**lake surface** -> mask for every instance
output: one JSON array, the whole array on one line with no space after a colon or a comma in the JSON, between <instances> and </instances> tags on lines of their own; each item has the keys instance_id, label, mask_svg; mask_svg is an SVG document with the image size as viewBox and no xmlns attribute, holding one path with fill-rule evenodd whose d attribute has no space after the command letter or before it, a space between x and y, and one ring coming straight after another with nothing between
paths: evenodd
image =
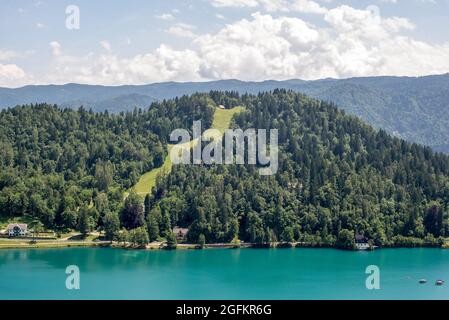
<instances>
[{"instance_id":1,"label":"lake surface","mask_svg":"<svg viewBox=\"0 0 449 320\"><path fill-rule=\"evenodd\" d=\"M156 251L139 251L105 248L67 248L59 249L0 250L0 299L449 299L449 250L435 249L385 249L372 252L350 252L327 249L231 249ZM365 270L368 265L377 265L380 270L380 290L368 290L365 285L366 277ZM77 265L80 270L80 290L66 290L66 267L70 265ZM439 287L434 284L437 279L447 280L446 284ZM422 285L417 282L425 277L429 283Z\"/></svg>"}]
</instances>

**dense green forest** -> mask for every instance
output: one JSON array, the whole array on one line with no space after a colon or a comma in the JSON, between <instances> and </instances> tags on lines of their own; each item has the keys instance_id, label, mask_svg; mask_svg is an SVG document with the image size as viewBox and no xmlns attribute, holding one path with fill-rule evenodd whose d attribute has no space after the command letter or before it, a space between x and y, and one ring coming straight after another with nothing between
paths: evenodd
<instances>
[{"instance_id":1,"label":"dense green forest","mask_svg":"<svg viewBox=\"0 0 449 320\"><path fill-rule=\"evenodd\" d=\"M278 88L291 90L303 93L320 100L332 101L349 114L357 116L376 128L383 129L390 133L408 141L431 146L434 150L449 153L449 74L418 77L367 77L343 79L324 79L311 81L297 80L251 82L235 80L223 80L207 82L190 82L182 83L172 82L133 86L95 86L76 84L68 84L61 86L28 86L21 88L0 88L0 109L40 101L45 101L63 106L77 108L81 105L92 107L94 111L102 111L117 112L131 110L136 106L145 107L155 100L171 99L177 96L192 94L196 92L207 93L211 91L235 91L241 94L273 91Z\"/></svg>"},{"instance_id":2,"label":"dense green forest","mask_svg":"<svg viewBox=\"0 0 449 320\"><path fill-rule=\"evenodd\" d=\"M353 247L355 234L363 235L377 246L392 246L440 245L449 234L447 209L449 200L449 157L424 147L391 137L384 130L376 131L356 118L345 114L330 103L314 100L292 91L276 90L270 93L240 96L236 92L201 94L155 103L149 109L115 115L85 111L60 110L56 106L38 105L17 107L0 112L0 147L1 161L0 184L0 215L5 216L30 216L38 218L50 229L77 228L83 233L102 226L110 239L118 236L119 228L129 229L134 237L142 236L152 241L162 236L171 241L173 226L189 227L188 240L194 243L232 242L238 239L263 245L272 241L299 242L303 245ZM160 177L152 193L144 200L132 192L125 200L123 194L143 172L161 165L169 133L175 128L190 128L194 119L203 119L203 128L210 127L216 104L222 104L229 108L238 105L245 105L246 111L236 116L233 123L236 128L279 129L279 172L273 176L260 176L255 165L217 165L207 166L175 165L169 175Z\"/></svg>"},{"instance_id":3,"label":"dense green forest","mask_svg":"<svg viewBox=\"0 0 449 320\"><path fill-rule=\"evenodd\" d=\"M192 121L200 118L207 123L211 123L213 112L210 107L210 99L204 96L192 96L153 104L147 111L137 110L116 115L105 113L94 113L81 108L76 111L48 105L27 105L4 110L0 113L0 216L5 217L25 216L40 219L47 228L58 229L77 228L81 217L88 217L90 228L102 224L102 217L109 212L116 212L122 205L124 191L136 183L141 174L162 164L166 154L165 146L170 132L175 128L191 126Z\"/></svg>"},{"instance_id":4,"label":"dense green forest","mask_svg":"<svg viewBox=\"0 0 449 320\"><path fill-rule=\"evenodd\" d=\"M393 138L383 131L376 131L356 118L346 115L330 104L314 100L289 91L275 90L273 94L265 93L254 96L245 95L240 98L248 111L235 117L235 126L242 128L277 128L279 132L279 173L270 177L261 177L254 166L219 166L205 167L177 166L170 175L160 181L152 197L147 198L150 220L159 220L159 230L164 229L166 221L171 221L173 225L190 226L189 239L196 242L200 235L204 235L207 242L227 242L237 237L243 240L262 244L272 241L299 241L307 245L352 247L355 234L361 234L378 246L436 244L443 242L440 237L449 236L446 211L449 193L449 156L432 152L430 148L408 143L397 138Z\"/></svg>"}]
</instances>

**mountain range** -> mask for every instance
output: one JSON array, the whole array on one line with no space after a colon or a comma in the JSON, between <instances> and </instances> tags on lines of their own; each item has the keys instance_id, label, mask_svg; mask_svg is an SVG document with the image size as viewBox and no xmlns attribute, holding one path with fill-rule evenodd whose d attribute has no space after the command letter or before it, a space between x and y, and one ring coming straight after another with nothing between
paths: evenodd
<instances>
[{"instance_id":1,"label":"mountain range","mask_svg":"<svg viewBox=\"0 0 449 320\"><path fill-rule=\"evenodd\" d=\"M279 88L294 90L322 100L331 101L348 113L359 117L376 128L381 128L394 135L409 141L430 146L437 151L449 153L449 74L420 77L372 77L341 79L326 79L311 81L298 80L251 82L235 80L225 80L206 82L168 82L143 85L105 86L76 84L56 85L36 85L13 89L9 88L0 88L0 109L31 103L46 103L57 104L62 107L77 108L81 106L100 112L107 110L113 113L132 110L136 107L144 108L150 106L152 102L200 92L208 92L212 90L231 91L254 94Z\"/></svg>"}]
</instances>

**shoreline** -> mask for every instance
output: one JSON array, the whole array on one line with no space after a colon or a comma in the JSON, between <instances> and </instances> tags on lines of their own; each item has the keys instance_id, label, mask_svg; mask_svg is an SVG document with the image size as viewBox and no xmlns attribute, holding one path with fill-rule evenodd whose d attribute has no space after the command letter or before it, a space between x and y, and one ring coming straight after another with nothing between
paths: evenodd
<instances>
[{"instance_id":1,"label":"shoreline","mask_svg":"<svg viewBox=\"0 0 449 320\"><path fill-rule=\"evenodd\" d=\"M174 248L170 249L164 242L154 242L142 247L135 246L128 244L120 244L116 242L106 241L79 241L57 240L38 240L33 243L28 239L0 239L0 250L17 249L35 249L68 248L80 247L89 248L106 248L136 250L165 250L169 251L182 250L195 250L218 249L333 249L337 250L358 252L363 251L373 251L382 249L419 248L425 248L448 249L443 246L426 245L413 247L407 246L394 246L373 248L365 250L349 249L341 248L334 246L312 245L308 245L300 243L279 243L279 242L261 245L250 243L237 244L227 243L207 244L201 247L197 244L181 243Z\"/></svg>"},{"instance_id":2,"label":"shoreline","mask_svg":"<svg viewBox=\"0 0 449 320\"><path fill-rule=\"evenodd\" d=\"M5 249L26 249L30 248L35 249L56 248L85 247L92 247L107 246L111 243L108 241L78 240L58 239L35 239L33 242L33 238L0 238L0 250Z\"/></svg>"}]
</instances>

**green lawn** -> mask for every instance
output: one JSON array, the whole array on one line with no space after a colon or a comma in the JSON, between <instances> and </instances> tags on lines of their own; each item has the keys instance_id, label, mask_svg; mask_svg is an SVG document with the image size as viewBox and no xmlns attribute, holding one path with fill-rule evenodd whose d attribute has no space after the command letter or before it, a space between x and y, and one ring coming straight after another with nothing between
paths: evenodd
<instances>
[{"instance_id":1,"label":"green lawn","mask_svg":"<svg viewBox=\"0 0 449 320\"><path fill-rule=\"evenodd\" d=\"M234 115L243 111L244 111L244 107L236 107L232 109L219 109L217 108L214 114L214 118L212 126L212 129L218 129L224 135L224 131L230 127L231 121Z\"/></svg>"},{"instance_id":2,"label":"green lawn","mask_svg":"<svg viewBox=\"0 0 449 320\"><path fill-rule=\"evenodd\" d=\"M168 145L168 154L162 166L158 168L152 170L142 175L138 182L131 190L144 197L146 195L150 193L152 188L156 185L156 181L157 177L161 174L167 174L171 172L172 163L170 157L170 152L175 145ZM233 116L238 113L243 111L245 107L236 107L232 109L222 109L216 108L214 115L213 123L211 129L218 129L223 135L225 130L229 128ZM193 147L195 141L189 142L189 148ZM186 147L183 145L177 146L177 148L182 147ZM128 193L124 195L126 197Z\"/></svg>"},{"instance_id":3,"label":"green lawn","mask_svg":"<svg viewBox=\"0 0 449 320\"><path fill-rule=\"evenodd\" d=\"M152 188L156 185L156 181L157 177L161 174L166 174L170 173L172 164L170 157L170 152L173 146L174 145L168 145L168 154L165 159L164 164L160 167L152 170L142 175L138 182L131 190L142 196L150 193Z\"/></svg>"}]
</instances>

